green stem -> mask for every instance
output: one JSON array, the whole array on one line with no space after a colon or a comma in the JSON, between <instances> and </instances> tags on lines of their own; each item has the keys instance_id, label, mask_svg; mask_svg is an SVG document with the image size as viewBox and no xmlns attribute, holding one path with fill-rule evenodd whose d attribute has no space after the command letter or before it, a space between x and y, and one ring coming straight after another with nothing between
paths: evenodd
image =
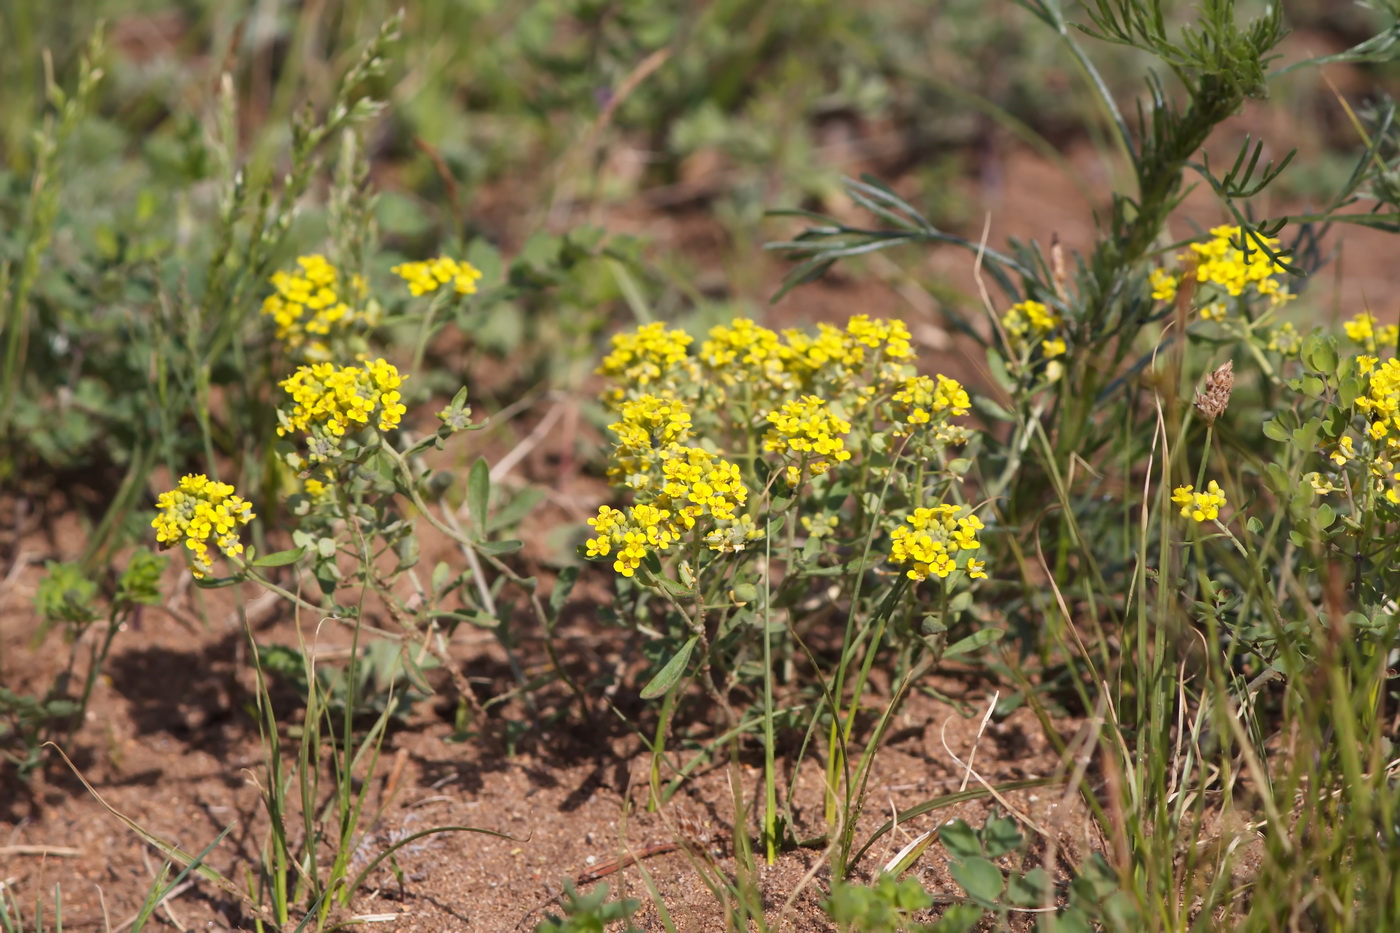
<instances>
[{"instance_id":1,"label":"green stem","mask_svg":"<svg viewBox=\"0 0 1400 933\"><path fill-rule=\"evenodd\" d=\"M765 536L765 558L763 622L763 665L764 733L765 756L764 763L765 799L764 820L764 838L767 861L770 866L775 863L777 842L776 838L777 810L776 785L772 642L769 591L769 574L766 569L771 567L771 517L766 521ZM791 544L787 553L791 554Z\"/></svg>"}]
</instances>

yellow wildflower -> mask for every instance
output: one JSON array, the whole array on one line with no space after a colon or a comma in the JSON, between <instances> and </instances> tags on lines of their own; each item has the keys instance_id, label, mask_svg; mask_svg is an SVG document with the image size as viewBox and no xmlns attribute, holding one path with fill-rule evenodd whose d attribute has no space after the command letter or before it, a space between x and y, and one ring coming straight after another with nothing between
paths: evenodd
<instances>
[{"instance_id":1,"label":"yellow wildflower","mask_svg":"<svg viewBox=\"0 0 1400 933\"><path fill-rule=\"evenodd\" d=\"M1330 459L1339 466L1343 466L1350 460L1355 458L1356 454L1352 437L1344 435L1338 440L1336 447L1330 455Z\"/></svg>"},{"instance_id":2,"label":"yellow wildflower","mask_svg":"<svg viewBox=\"0 0 1400 933\"><path fill-rule=\"evenodd\" d=\"M1227 503L1223 492L1215 480L1210 480L1205 492L1193 492L1193 485L1175 487L1171 500L1181 506L1180 516L1190 518L1199 523L1218 519L1219 509Z\"/></svg>"},{"instance_id":3,"label":"yellow wildflower","mask_svg":"<svg viewBox=\"0 0 1400 933\"><path fill-rule=\"evenodd\" d=\"M1179 279L1161 268L1153 268L1149 276L1149 283L1152 289L1151 295L1154 300L1169 302L1174 300L1177 292Z\"/></svg>"},{"instance_id":4,"label":"yellow wildflower","mask_svg":"<svg viewBox=\"0 0 1400 933\"><path fill-rule=\"evenodd\" d=\"M1061 319L1045 304L1032 299L1014 304L1002 317L1002 324L1008 335L1012 347L1018 349L1026 346L1035 339L1048 333L1060 325Z\"/></svg>"},{"instance_id":5,"label":"yellow wildflower","mask_svg":"<svg viewBox=\"0 0 1400 933\"><path fill-rule=\"evenodd\" d=\"M718 325L710 330L708 339L703 342L699 355L700 361L707 374L720 384L727 387L742 385L760 392L770 388L782 388L794 384L783 363L795 355L791 347L783 343L777 333L746 318L737 318L728 325Z\"/></svg>"},{"instance_id":6,"label":"yellow wildflower","mask_svg":"<svg viewBox=\"0 0 1400 933\"><path fill-rule=\"evenodd\" d=\"M355 430L373 423L383 432L396 428L406 410L399 391L403 379L395 367L381 358L360 367L353 366L339 367L328 362L299 367L297 371L279 384L294 402L291 412L281 412L282 423L278 428L279 436L296 431L332 439L342 437L348 429ZM329 452L320 445L313 445L311 460L327 459Z\"/></svg>"},{"instance_id":7,"label":"yellow wildflower","mask_svg":"<svg viewBox=\"0 0 1400 933\"><path fill-rule=\"evenodd\" d=\"M981 548L976 533L985 526L974 514L960 515L962 510L956 505L940 504L931 508L918 508L906 519L907 523L896 528L892 534L890 557L891 563L911 565L905 574L912 580L923 581L931 575L945 578L958 568L958 554ZM963 564L972 579L985 578L984 563L969 559Z\"/></svg>"},{"instance_id":8,"label":"yellow wildflower","mask_svg":"<svg viewBox=\"0 0 1400 933\"><path fill-rule=\"evenodd\" d=\"M347 325L357 316L338 292L338 272L321 254L298 257L299 272L278 271L269 280L276 290L263 301L261 313L272 317L276 325L276 336L290 348L305 351L310 358L322 358L330 351L323 339L331 334L334 329ZM364 281L356 275L352 282L352 289L359 298L365 295Z\"/></svg>"},{"instance_id":9,"label":"yellow wildflower","mask_svg":"<svg viewBox=\"0 0 1400 933\"><path fill-rule=\"evenodd\" d=\"M892 435L899 437L912 433L915 428L931 425L932 439L945 444L963 443L967 438L967 430L960 426L949 424L947 419L967 415L970 407L970 399L964 387L957 381L938 373L935 377L919 376L906 379L891 397L888 418L892 425Z\"/></svg>"},{"instance_id":10,"label":"yellow wildflower","mask_svg":"<svg viewBox=\"0 0 1400 933\"><path fill-rule=\"evenodd\" d=\"M604 359L596 372L624 383L609 394L608 399L615 405L620 404L628 389L643 390L657 394L653 386L667 391L674 377L681 376L693 378L698 374L694 361L687 355L692 338L682 330L668 330L662 321L641 326L634 332L614 335L611 341L613 349Z\"/></svg>"},{"instance_id":11,"label":"yellow wildflower","mask_svg":"<svg viewBox=\"0 0 1400 933\"><path fill-rule=\"evenodd\" d=\"M661 463L662 477L656 487L646 490L650 500L631 506L627 513L605 506L589 522L596 534L585 543L585 555L591 558L614 556L614 569L624 576L632 576L650 551L664 552L688 533L700 526L705 544L713 550L729 552L741 549L746 541L761 536L751 516L737 512L747 502L748 492L741 479L738 466L699 448L672 444L656 453Z\"/></svg>"},{"instance_id":12,"label":"yellow wildflower","mask_svg":"<svg viewBox=\"0 0 1400 933\"><path fill-rule=\"evenodd\" d=\"M769 413L767 419L773 426L764 437L764 449L773 452L798 453L814 475L823 473L830 467L830 460L847 461L852 455L845 448L843 436L851 430L850 423L830 412L824 399L810 395L786 403L779 409ZM787 479L794 486L801 480L800 466L788 466Z\"/></svg>"},{"instance_id":13,"label":"yellow wildflower","mask_svg":"<svg viewBox=\"0 0 1400 933\"><path fill-rule=\"evenodd\" d=\"M232 485L212 481L204 474L183 476L175 490L164 492L158 498L156 506L159 511L151 523L161 548L167 548L182 540L190 552L194 577L203 578L212 571L208 547L210 540L227 556L238 556L244 549L238 537L238 528L245 525L255 517L248 502L235 494Z\"/></svg>"},{"instance_id":14,"label":"yellow wildflower","mask_svg":"<svg viewBox=\"0 0 1400 933\"><path fill-rule=\"evenodd\" d=\"M1285 322L1271 330L1267 349L1288 356L1296 355L1302 347L1302 337L1291 322Z\"/></svg>"},{"instance_id":15,"label":"yellow wildflower","mask_svg":"<svg viewBox=\"0 0 1400 933\"><path fill-rule=\"evenodd\" d=\"M478 281L483 274L469 263L443 256L431 260L401 263L390 270L406 281L413 296L419 296L436 291L440 286L450 283L458 295L476 294Z\"/></svg>"},{"instance_id":16,"label":"yellow wildflower","mask_svg":"<svg viewBox=\"0 0 1400 933\"><path fill-rule=\"evenodd\" d=\"M1224 225L1211 229L1211 240L1190 244L1189 253L1182 254L1182 259L1194 255L1196 263L1195 271L1197 282L1217 285L1231 296L1240 296L1249 285L1253 284L1260 295L1273 295L1279 293L1280 285L1272 276L1283 271L1282 265L1269 258L1261 246L1266 246L1277 253L1278 239L1252 234L1248 237L1249 254L1247 259L1241 245L1245 236L1239 226Z\"/></svg>"}]
</instances>

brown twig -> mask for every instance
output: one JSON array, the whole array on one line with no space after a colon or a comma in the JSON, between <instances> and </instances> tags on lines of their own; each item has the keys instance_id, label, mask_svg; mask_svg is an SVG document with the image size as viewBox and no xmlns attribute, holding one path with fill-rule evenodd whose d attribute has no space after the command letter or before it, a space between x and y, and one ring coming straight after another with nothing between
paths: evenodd
<instances>
[{"instance_id":1,"label":"brown twig","mask_svg":"<svg viewBox=\"0 0 1400 933\"><path fill-rule=\"evenodd\" d=\"M634 865L645 859L680 850L683 846L676 842L650 844L639 850L620 855L603 862L574 879L575 887L589 884Z\"/></svg>"},{"instance_id":2,"label":"brown twig","mask_svg":"<svg viewBox=\"0 0 1400 933\"><path fill-rule=\"evenodd\" d=\"M436 148L420 137L415 135L412 140L414 146L423 152L432 163L446 190L455 217L461 218L460 197L460 192L458 184L444 158Z\"/></svg>"}]
</instances>

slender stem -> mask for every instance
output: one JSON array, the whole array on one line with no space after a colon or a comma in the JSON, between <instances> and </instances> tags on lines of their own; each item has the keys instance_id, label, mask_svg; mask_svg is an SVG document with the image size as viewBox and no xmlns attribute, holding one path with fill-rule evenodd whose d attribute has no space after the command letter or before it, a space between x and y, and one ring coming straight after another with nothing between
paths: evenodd
<instances>
[{"instance_id":1,"label":"slender stem","mask_svg":"<svg viewBox=\"0 0 1400 933\"><path fill-rule=\"evenodd\" d=\"M764 572L763 637L764 744L765 748L764 771L765 793L764 826L765 847L768 865L774 864L776 857L776 834L777 814L773 688L772 635L771 628L769 590L769 573ZM771 567L771 517L766 521L765 536L765 568Z\"/></svg>"},{"instance_id":2,"label":"slender stem","mask_svg":"<svg viewBox=\"0 0 1400 933\"><path fill-rule=\"evenodd\" d=\"M324 607L318 606L306 600L300 596L274 583L259 572L258 568L246 563L239 557L225 554L226 558L247 581L252 582L286 599L299 607L321 615L326 611Z\"/></svg>"}]
</instances>

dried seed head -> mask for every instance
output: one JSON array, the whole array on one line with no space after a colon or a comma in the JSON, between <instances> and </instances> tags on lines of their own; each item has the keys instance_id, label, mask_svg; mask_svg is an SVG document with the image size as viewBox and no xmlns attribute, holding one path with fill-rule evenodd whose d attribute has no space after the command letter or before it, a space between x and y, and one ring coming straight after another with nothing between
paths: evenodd
<instances>
[{"instance_id":1,"label":"dried seed head","mask_svg":"<svg viewBox=\"0 0 1400 933\"><path fill-rule=\"evenodd\" d=\"M711 838L711 832L705 820L696 813L682 809L676 816L676 829L681 841L700 849L704 848Z\"/></svg>"},{"instance_id":2,"label":"dried seed head","mask_svg":"<svg viewBox=\"0 0 1400 933\"><path fill-rule=\"evenodd\" d=\"M1228 360L1205 379L1203 392L1198 390L1195 395L1194 405L1208 423L1213 423L1227 408L1233 387L1234 378L1233 369L1233 361Z\"/></svg>"}]
</instances>

